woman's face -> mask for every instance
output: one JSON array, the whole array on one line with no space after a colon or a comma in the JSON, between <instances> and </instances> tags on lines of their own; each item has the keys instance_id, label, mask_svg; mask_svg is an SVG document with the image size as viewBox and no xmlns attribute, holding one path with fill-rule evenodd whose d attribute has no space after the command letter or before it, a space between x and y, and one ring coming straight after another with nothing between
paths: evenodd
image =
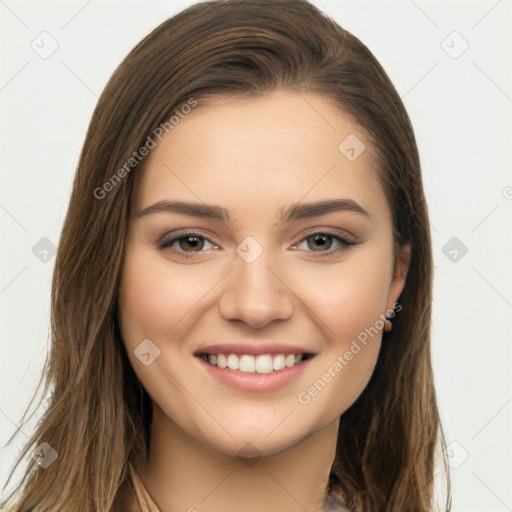
<instances>
[{"instance_id":1,"label":"woman's face","mask_svg":"<svg viewBox=\"0 0 512 512\"><path fill-rule=\"evenodd\" d=\"M120 290L120 320L125 344L133 369L154 403L174 425L199 442L229 454L238 454L249 445L261 455L275 453L290 447L338 419L363 391L374 369L381 343L384 314L389 316L404 284L407 265L398 260L395 274L391 214L372 165L372 149L363 131L320 96L309 93L277 92L258 99L241 101L230 98L191 110L151 152L130 228ZM202 359L203 354L216 356L217 367ZM225 364L223 353L232 369L238 364L245 371L218 367ZM294 357L301 353L304 360L293 367Z\"/></svg>"}]
</instances>

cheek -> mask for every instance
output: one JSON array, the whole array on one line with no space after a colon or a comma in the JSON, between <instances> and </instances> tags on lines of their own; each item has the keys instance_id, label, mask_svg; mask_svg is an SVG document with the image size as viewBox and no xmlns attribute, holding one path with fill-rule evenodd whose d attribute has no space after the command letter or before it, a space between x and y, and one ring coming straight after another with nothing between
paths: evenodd
<instances>
[{"instance_id":1,"label":"cheek","mask_svg":"<svg viewBox=\"0 0 512 512\"><path fill-rule=\"evenodd\" d=\"M302 296L311 299L307 304L315 314L310 316L323 333L325 342L323 355L314 365L315 380L311 382L312 387L306 392L308 400L318 396L315 401L318 407L328 409L334 404L337 413L341 414L356 400L367 384L374 370L381 344L383 323L381 316L385 312L387 292L389 284L389 259L380 256L384 251L368 246L368 250L362 251L338 265L335 271L327 265L321 272L317 272L301 282L315 284L302 288Z\"/></svg>"},{"instance_id":2,"label":"cheek","mask_svg":"<svg viewBox=\"0 0 512 512\"><path fill-rule=\"evenodd\" d=\"M337 415L341 415L351 406L364 390L373 374L381 346L383 321L380 316L384 311L387 286L380 272L376 269L365 273L346 272L342 279L342 283L326 296L316 293L317 307L314 312L322 319L316 323L324 334L325 343L323 354L314 362L313 373L314 377L298 398L301 404L312 404L320 411L324 411L322 421L327 422Z\"/></svg>"},{"instance_id":3,"label":"cheek","mask_svg":"<svg viewBox=\"0 0 512 512\"><path fill-rule=\"evenodd\" d=\"M346 289L346 293L343 298L343 308L338 311L338 319L335 330L343 333L343 338L355 339L365 330L375 326L379 327L381 323L380 316L385 310L387 291L387 287L386 282L382 280L382 276L375 272L368 272L364 275L356 275L351 277Z\"/></svg>"},{"instance_id":4,"label":"cheek","mask_svg":"<svg viewBox=\"0 0 512 512\"><path fill-rule=\"evenodd\" d=\"M128 255L125 262L120 290L120 305L121 325L131 333L135 333L144 337L155 338L162 337L171 329L190 311L200 298L202 290L197 286L197 279L192 279L185 273L172 272L169 263L159 261L150 255L135 252Z\"/></svg>"},{"instance_id":5,"label":"cheek","mask_svg":"<svg viewBox=\"0 0 512 512\"><path fill-rule=\"evenodd\" d=\"M335 271L328 267L320 271L316 270L314 275L305 278L302 273L301 295L304 299L305 304L315 313L312 317L317 319L317 324L325 333L328 338L344 345L350 340L355 338L361 331L374 325L380 318L380 314L385 312L387 293L389 285L389 281L387 261L377 259L369 250L367 254L361 254L345 263L341 263Z\"/></svg>"}]
</instances>

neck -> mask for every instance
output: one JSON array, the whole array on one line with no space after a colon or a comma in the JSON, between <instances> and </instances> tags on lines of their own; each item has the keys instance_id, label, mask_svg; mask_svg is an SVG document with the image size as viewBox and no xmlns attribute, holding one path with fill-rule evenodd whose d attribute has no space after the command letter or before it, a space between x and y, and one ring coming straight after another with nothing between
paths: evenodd
<instances>
[{"instance_id":1,"label":"neck","mask_svg":"<svg viewBox=\"0 0 512 512\"><path fill-rule=\"evenodd\" d=\"M242 457L226 454L191 437L164 414L158 406L154 406L150 454L147 460L139 460L136 469L149 494L162 512L205 510L209 512L253 512L267 510L278 512L287 512L299 510L306 512L318 512L328 486L329 474L335 455L339 418L282 452L258 457Z\"/></svg>"}]
</instances>

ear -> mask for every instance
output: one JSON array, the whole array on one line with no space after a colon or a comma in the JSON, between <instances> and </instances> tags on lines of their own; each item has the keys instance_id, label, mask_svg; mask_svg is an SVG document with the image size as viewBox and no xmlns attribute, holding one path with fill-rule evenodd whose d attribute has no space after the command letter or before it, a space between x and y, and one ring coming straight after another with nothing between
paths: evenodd
<instances>
[{"instance_id":1,"label":"ear","mask_svg":"<svg viewBox=\"0 0 512 512\"><path fill-rule=\"evenodd\" d=\"M398 248L395 254L394 274L388 290L387 302L386 307L386 311L393 310L396 303L404 287L410 263L411 243L408 243Z\"/></svg>"}]
</instances>

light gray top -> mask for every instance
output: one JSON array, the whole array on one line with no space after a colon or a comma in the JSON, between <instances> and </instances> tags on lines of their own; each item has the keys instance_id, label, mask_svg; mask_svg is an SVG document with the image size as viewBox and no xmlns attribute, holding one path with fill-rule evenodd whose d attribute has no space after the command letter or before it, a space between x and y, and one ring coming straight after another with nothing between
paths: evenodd
<instances>
[{"instance_id":1,"label":"light gray top","mask_svg":"<svg viewBox=\"0 0 512 512\"><path fill-rule=\"evenodd\" d=\"M350 512L349 510L342 501L338 494L333 492L329 492L325 497L319 512Z\"/></svg>"}]
</instances>

